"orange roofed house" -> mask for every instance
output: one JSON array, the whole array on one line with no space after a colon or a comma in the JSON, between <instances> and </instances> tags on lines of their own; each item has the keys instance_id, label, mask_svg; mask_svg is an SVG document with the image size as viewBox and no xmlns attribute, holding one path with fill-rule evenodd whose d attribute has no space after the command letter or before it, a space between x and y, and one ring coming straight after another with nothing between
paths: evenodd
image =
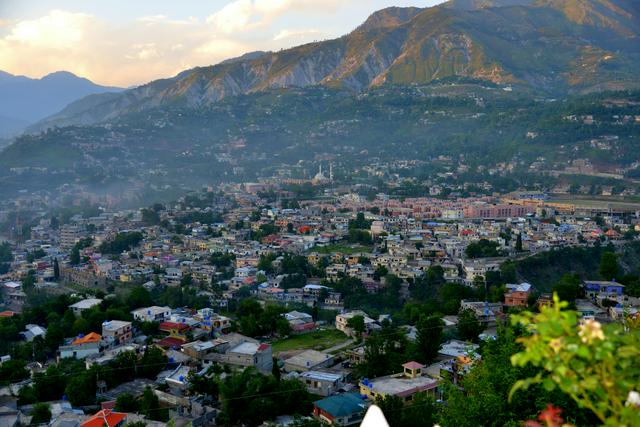
<instances>
[{"instance_id":1,"label":"orange roofed house","mask_svg":"<svg viewBox=\"0 0 640 427\"><path fill-rule=\"evenodd\" d=\"M103 409L95 414L90 418L85 421L81 424L81 427L120 427L124 425L128 414L113 411L108 409Z\"/></svg>"},{"instance_id":2,"label":"orange roofed house","mask_svg":"<svg viewBox=\"0 0 640 427\"><path fill-rule=\"evenodd\" d=\"M58 347L58 352L61 359L68 358L83 359L91 355L98 354L100 353L101 335L93 332L86 335L80 335L69 344Z\"/></svg>"}]
</instances>

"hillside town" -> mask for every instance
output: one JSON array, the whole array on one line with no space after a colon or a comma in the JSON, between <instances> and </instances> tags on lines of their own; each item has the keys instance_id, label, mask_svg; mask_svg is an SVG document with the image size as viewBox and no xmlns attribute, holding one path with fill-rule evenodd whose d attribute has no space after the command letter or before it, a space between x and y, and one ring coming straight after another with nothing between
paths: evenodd
<instances>
[{"instance_id":1,"label":"hillside town","mask_svg":"<svg viewBox=\"0 0 640 427\"><path fill-rule=\"evenodd\" d=\"M190 194L172 203L135 210L99 211L98 215L47 216L30 228L28 236L2 244L0 335L3 340L0 370L11 369L11 380L2 384L0 425L15 426L35 423L47 412L50 426L116 426L138 422L150 426L231 424L298 425L315 422L340 426L359 425L371 403L394 396L408 406L425 397L445 403L448 384L462 388L465 375L482 359L477 348L497 338L499 328L514 312L552 305L552 290L571 302L584 322L619 323L639 314L639 282L625 282L614 252L634 242L640 233L640 211L552 202L545 193L524 192L469 198L395 198L381 193L370 199L348 192L297 200L291 192L266 184L245 184ZM515 266L546 254L561 254L566 250L591 250L601 255L599 274L589 277L563 277L558 285L533 282ZM252 394L236 383L253 371L263 381L276 377L277 383L254 392L275 393L274 410L253 419L233 403ZM42 388L64 375L71 378L55 391ZM331 182L320 169L314 184ZM275 205L268 202L266 192L279 201ZM44 303L50 312L37 312Z\"/></svg>"}]
</instances>

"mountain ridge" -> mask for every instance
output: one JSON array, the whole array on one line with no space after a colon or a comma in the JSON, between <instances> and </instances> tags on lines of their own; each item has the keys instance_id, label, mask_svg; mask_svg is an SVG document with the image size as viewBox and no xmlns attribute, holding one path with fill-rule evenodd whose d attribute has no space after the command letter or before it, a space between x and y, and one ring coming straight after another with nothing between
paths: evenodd
<instances>
[{"instance_id":1,"label":"mountain ridge","mask_svg":"<svg viewBox=\"0 0 640 427\"><path fill-rule=\"evenodd\" d=\"M24 76L16 76L1 70L0 75L0 122L0 136L9 136L17 134L29 125L61 110L70 103L88 95L120 91L123 89L98 85L85 78L80 77L68 71L57 71L46 75L41 78L35 79Z\"/></svg>"},{"instance_id":2,"label":"mountain ridge","mask_svg":"<svg viewBox=\"0 0 640 427\"><path fill-rule=\"evenodd\" d=\"M387 8L373 14L351 33L336 39L306 44L278 52L264 52L185 71L172 78L154 81L111 97L83 99L29 129L36 132L55 126L87 125L113 119L127 113L176 104L195 108L213 104L225 98L269 89L303 87L320 85L357 91L385 84L422 84L444 78L459 77L478 79L500 84L518 84L549 93L562 93L637 87L635 76L640 70L640 25L635 4L624 0L455 0L430 8Z\"/></svg>"}]
</instances>

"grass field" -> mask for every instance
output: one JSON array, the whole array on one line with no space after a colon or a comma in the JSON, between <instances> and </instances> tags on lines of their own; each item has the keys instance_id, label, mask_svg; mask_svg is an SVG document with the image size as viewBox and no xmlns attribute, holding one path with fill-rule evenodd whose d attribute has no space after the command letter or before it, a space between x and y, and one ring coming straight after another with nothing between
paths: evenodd
<instances>
[{"instance_id":1,"label":"grass field","mask_svg":"<svg viewBox=\"0 0 640 427\"><path fill-rule=\"evenodd\" d=\"M272 350L274 354L279 352L302 349L311 349L320 351L351 340L345 334L335 329L327 329L325 330L320 330L304 334L293 336L283 340L279 340L272 343Z\"/></svg>"},{"instance_id":2,"label":"grass field","mask_svg":"<svg viewBox=\"0 0 640 427\"><path fill-rule=\"evenodd\" d=\"M344 254L365 253L371 252L372 247L367 246L353 245L353 246L341 244L336 244L323 247L316 247L312 248L309 252L316 252L322 254L328 254L336 252L339 252Z\"/></svg>"}]
</instances>

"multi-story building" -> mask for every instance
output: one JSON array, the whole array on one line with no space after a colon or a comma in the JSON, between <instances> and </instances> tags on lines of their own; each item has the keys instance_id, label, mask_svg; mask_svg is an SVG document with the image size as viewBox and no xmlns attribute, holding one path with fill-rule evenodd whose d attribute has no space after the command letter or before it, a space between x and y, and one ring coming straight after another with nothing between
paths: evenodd
<instances>
[{"instance_id":1,"label":"multi-story building","mask_svg":"<svg viewBox=\"0 0 640 427\"><path fill-rule=\"evenodd\" d=\"M115 346L127 343L132 340L132 326L131 322L116 320L102 322L102 341L105 346Z\"/></svg>"}]
</instances>

